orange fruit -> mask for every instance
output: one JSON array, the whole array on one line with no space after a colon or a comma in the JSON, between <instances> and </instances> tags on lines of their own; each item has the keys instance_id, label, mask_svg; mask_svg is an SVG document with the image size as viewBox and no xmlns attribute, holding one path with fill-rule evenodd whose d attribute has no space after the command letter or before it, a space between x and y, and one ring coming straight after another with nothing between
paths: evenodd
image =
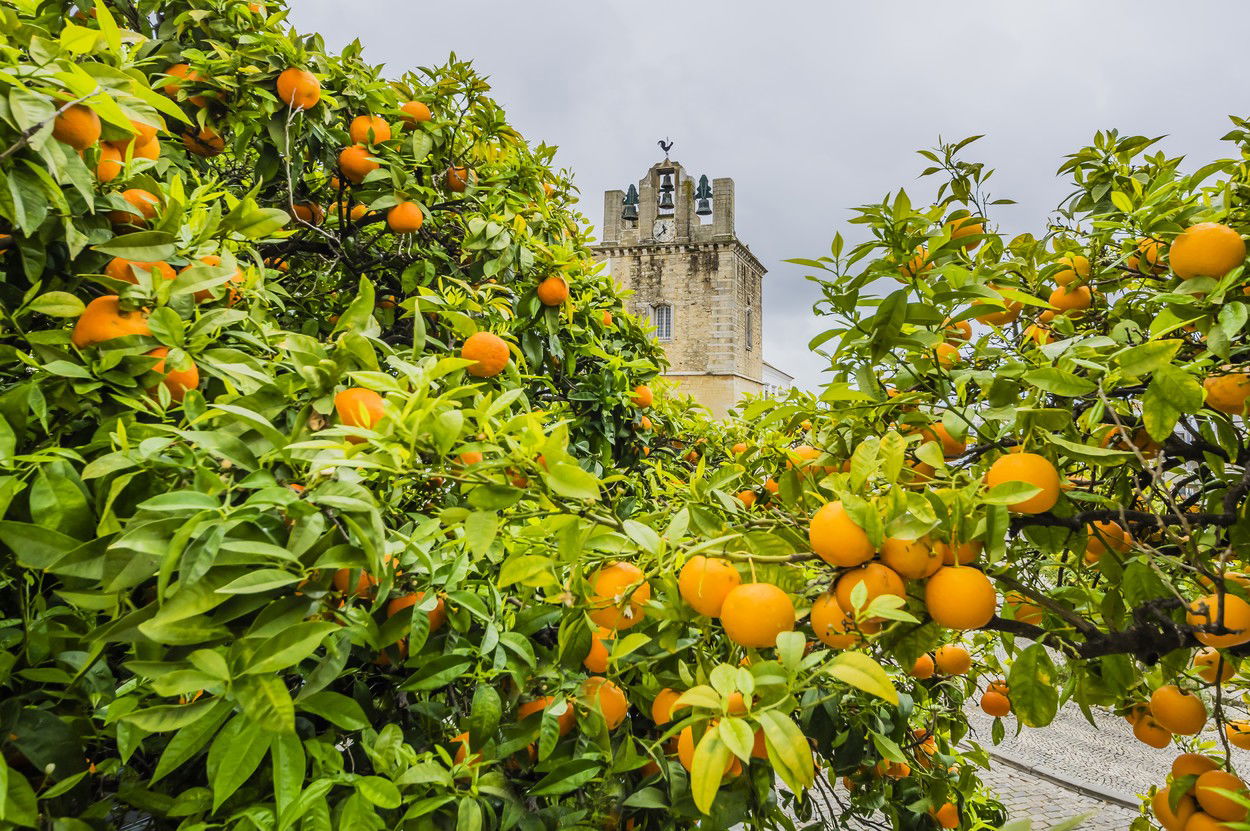
<instances>
[{"instance_id":1,"label":"orange fruit","mask_svg":"<svg viewBox=\"0 0 1250 831\"><path fill-rule=\"evenodd\" d=\"M186 63L177 63L166 69L165 74L171 79L162 86L162 91L168 96L176 99L179 91L186 83L198 83L203 81L203 77ZM207 99L201 95L189 96L187 100L194 106L202 108L208 104Z\"/></svg>"},{"instance_id":2,"label":"orange fruit","mask_svg":"<svg viewBox=\"0 0 1250 831\"><path fill-rule=\"evenodd\" d=\"M143 158L155 161L160 158L160 154L161 148L159 140L154 139L143 142L136 142L133 147L132 154L133 159Z\"/></svg>"},{"instance_id":3,"label":"orange fruit","mask_svg":"<svg viewBox=\"0 0 1250 831\"><path fill-rule=\"evenodd\" d=\"M1048 302L1062 313L1078 312L1088 309L1092 304L1092 292L1088 286L1060 286L1051 293Z\"/></svg>"},{"instance_id":4,"label":"orange fruit","mask_svg":"<svg viewBox=\"0 0 1250 831\"><path fill-rule=\"evenodd\" d=\"M424 103L417 101L408 101L398 107L404 114L401 118L405 125L413 128L423 122L429 121L432 117L431 111Z\"/></svg>"},{"instance_id":5,"label":"orange fruit","mask_svg":"<svg viewBox=\"0 0 1250 831\"><path fill-rule=\"evenodd\" d=\"M551 696L545 696L520 704L517 711L517 721L523 720L533 714L542 712L554 704L556 699ZM568 706L563 714L557 717L558 731L560 736L566 735L573 727L575 723L575 712L573 706Z\"/></svg>"},{"instance_id":6,"label":"orange fruit","mask_svg":"<svg viewBox=\"0 0 1250 831\"><path fill-rule=\"evenodd\" d=\"M425 595L424 590L391 599L387 605L386 614L388 618L392 617L403 609L417 605L423 600ZM444 599L440 596L436 601L435 607L427 613L430 633L437 632L445 623L447 619L447 613Z\"/></svg>"},{"instance_id":7,"label":"orange fruit","mask_svg":"<svg viewBox=\"0 0 1250 831\"><path fill-rule=\"evenodd\" d=\"M653 394L649 386L645 385L637 385L634 389L631 399L635 406L642 408L648 408L652 406L653 402Z\"/></svg>"},{"instance_id":8,"label":"orange fruit","mask_svg":"<svg viewBox=\"0 0 1250 831\"><path fill-rule=\"evenodd\" d=\"M1225 734L1230 744L1241 749L1250 749L1250 721L1242 720L1233 720L1226 723L1224 727Z\"/></svg>"},{"instance_id":9,"label":"orange fruit","mask_svg":"<svg viewBox=\"0 0 1250 831\"><path fill-rule=\"evenodd\" d=\"M483 460L483 453L476 451L465 451L459 455L458 459L461 465L465 466L469 466L481 463Z\"/></svg>"},{"instance_id":10,"label":"orange fruit","mask_svg":"<svg viewBox=\"0 0 1250 831\"><path fill-rule=\"evenodd\" d=\"M602 314L602 322L605 327L613 327L613 316L611 312L605 309Z\"/></svg>"},{"instance_id":11,"label":"orange fruit","mask_svg":"<svg viewBox=\"0 0 1250 831\"><path fill-rule=\"evenodd\" d=\"M1217 649L1210 647L1204 647L1196 651L1192 662L1199 676L1208 683L1213 684L1217 683L1217 671L1221 682L1230 680L1237 671L1235 663L1231 657L1225 656Z\"/></svg>"},{"instance_id":12,"label":"orange fruit","mask_svg":"<svg viewBox=\"0 0 1250 831\"><path fill-rule=\"evenodd\" d=\"M347 568L337 569L331 581L338 592L345 594L352 594L357 597L372 597L375 588L378 584L378 580L363 570L358 570ZM358 575L354 588L351 584L351 576L354 570Z\"/></svg>"},{"instance_id":13,"label":"orange fruit","mask_svg":"<svg viewBox=\"0 0 1250 831\"><path fill-rule=\"evenodd\" d=\"M1170 788L1165 787L1159 789L1151 799L1152 810L1157 821L1167 831L1184 831L1187 823L1197 810L1197 806L1191 795L1184 795L1180 799L1174 812L1170 807Z\"/></svg>"},{"instance_id":14,"label":"orange fruit","mask_svg":"<svg viewBox=\"0 0 1250 831\"><path fill-rule=\"evenodd\" d=\"M853 567L871 560L876 552L867 535L855 522L839 500L824 505L813 516L809 525L809 541L812 551L828 563L836 567Z\"/></svg>"},{"instance_id":15,"label":"orange fruit","mask_svg":"<svg viewBox=\"0 0 1250 831\"><path fill-rule=\"evenodd\" d=\"M1134 737L1149 746L1160 749L1170 745L1172 738L1172 734L1160 725L1148 714L1144 714L1134 722L1133 731Z\"/></svg>"},{"instance_id":16,"label":"orange fruit","mask_svg":"<svg viewBox=\"0 0 1250 831\"><path fill-rule=\"evenodd\" d=\"M923 440L938 442L941 446L944 457L948 459L955 458L964 454L967 448L966 439L957 439L939 422L934 422L920 432Z\"/></svg>"},{"instance_id":17,"label":"orange fruit","mask_svg":"<svg viewBox=\"0 0 1250 831\"><path fill-rule=\"evenodd\" d=\"M1053 338L1053 331L1049 328L1038 323L1028 325L1023 333L1026 340L1031 340L1038 346L1044 346L1051 342Z\"/></svg>"},{"instance_id":18,"label":"orange fruit","mask_svg":"<svg viewBox=\"0 0 1250 831\"><path fill-rule=\"evenodd\" d=\"M367 175L380 167L380 162L372 156L368 148L359 144L355 144L341 150L338 159L338 165L344 176L355 184L360 184Z\"/></svg>"},{"instance_id":19,"label":"orange fruit","mask_svg":"<svg viewBox=\"0 0 1250 831\"><path fill-rule=\"evenodd\" d=\"M54 138L80 152L93 145L100 139L102 128L100 119L93 109L81 104L74 104L54 118L52 134Z\"/></svg>"},{"instance_id":20,"label":"orange fruit","mask_svg":"<svg viewBox=\"0 0 1250 831\"><path fill-rule=\"evenodd\" d=\"M358 145L379 144L389 141L392 135L390 127L386 120L377 116L363 115L354 118L349 127L349 136L352 143Z\"/></svg>"},{"instance_id":21,"label":"orange fruit","mask_svg":"<svg viewBox=\"0 0 1250 831\"><path fill-rule=\"evenodd\" d=\"M1023 306L1022 301L1003 299L1004 307L993 306L981 314L974 316L976 320L983 323L1002 326L1012 322L1018 318ZM972 301L973 306L986 305L991 301L979 298ZM990 283L987 287L1001 294L1001 290L994 284Z\"/></svg>"},{"instance_id":22,"label":"orange fruit","mask_svg":"<svg viewBox=\"0 0 1250 831\"><path fill-rule=\"evenodd\" d=\"M596 674L601 674L607 671L610 655L609 650L605 642L614 639L615 632L600 626L592 636L592 642L589 652L583 660L584 667L589 671Z\"/></svg>"},{"instance_id":23,"label":"orange fruit","mask_svg":"<svg viewBox=\"0 0 1250 831\"><path fill-rule=\"evenodd\" d=\"M938 365L945 369L950 369L956 366L962 362L962 356L958 349L955 345L945 342L941 342L935 348L935 352Z\"/></svg>"},{"instance_id":24,"label":"orange fruit","mask_svg":"<svg viewBox=\"0 0 1250 831\"><path fill-rule=\"evenodd\" d=\"M1057 285L1066 286L1078 280L1087 280L1091 273L1091 264L1088 258L1082 255L1066 255L1060 258L1057 262L1067 267L1055 273L1054 278Z\"/></svg>"},{"instance_id":25,"label":"orange fruit","mask_svg":"<svg viewBox=\"0 0 1250 831\"><path fill-rule=\"evenodd\" d=\"M1113 521L1097 521L1086 526L1088 537L1086 547L1086 558L1088 563L1091 555L1096 562L1108 549L1120 553L1127 551L1131 544L1131 538L1118 523Z\"/></svg>"},{"instance_id":26,"label":"orange fruit","mask_svg":"<svg viewBox=\"0 0 1250 831\"><path fill-rule=\"evenodd\" d=\"M918 580L928 577L943 566L942 555L933 549L926 537L915 540L905 540L894 538L888 538L883 541L881 552L881 561L905 579Z\"/></svg>"},{"instance_id":27,"label":"orange fruit","mask_svg":"<svg viewBox=\"0 0 1250 831\"><path fill-rule=\"evenodd\" d=\"M1171 766L1171 774L1174 779L1188 775L1198 776L1208 771L1219 769L1219 764L1209 757L1195 753L1183 753L1176 757Z\"/></svg>"},{"instance_id":28,"label":"orange fruit","mask_svg":"<svg viewBox=\"0 0 1250 831\"><path fill-rule=\"evenodd\" d=\"M140 226L155 217L159 201L155 195L145 190L136 188L124 190L121 194L122 198L133 207L136 211L114 210L109 213L110 222L115 225L123 225L127 224Z\"/></svg>"},{"instance_id":29,"label":"orange fruit","mask_svg":"<svg viewBox=\"0 0 1250 831\"><path fill-rule=\"evenodd\" d=\"M489 378L498 375L508 364L510 357L508 345L503 339L489 332L478 332L468 337L461 348L460 357L469 360L477 361L465 369L472 376L480 378Z\"/></svg>"},{"instance_id":30,"label":"orange fruit","mask_svg":"<svg viewBox=\"0 0 1250 831\"><path fill-rule=\"evenodd\" d=\"M617 561L601 567L589 578L591 593L588 599L590 619L600 626L616 630L628 629L642 622L645 617L644 604L651 598L651 587L638 567L626 562Z\"/></svg>"},{"instance_id":31,"label":"orange fruit","mask_svg":"<svg viewBox=\"0 0 1250 831\"><path fill-rule=\"evenodd\" d=\"M985 574L970 566L957 567L942 566L928 581L925 587L924 602L931 618L941 626L954 629L975 629L983 627L994 615L997 602L997 595L993 585Z\"/></svg>"},{"instance_id":32,"label":"orange fruit","mask_svg":"<svg viewBox=\"0 0 1250 831\"><path fill-rule=\"evenodd\" d=\"M1246 785L1239 777L1222 770L1212 770L1200 775L1195 785L1194 795L1202 810L1216 819L1235 822L1243 821L1247 816L1247 808L1218 791L1227 791L1245 796Z\"/></svg>"},{"instance_id":33,"label":"orange fruit","mask_svg":"<svg viewBox=\"0 0 1250 831\"><path fill-rule=\"evenodd\" d=\"M949 644L938 648L934 654L935 663L939 672L944 675L951 676L960 676L966 674L971 667L971 657L968 651L964 647L954 644Z\"/></svg>"},{"instance_id":34,"label":"orange fruit","mask_svg":"<svg viewBox=\"0 0 1250 831\"><path fill-rule=\"evenodd\" d=\"M214 157L223 152L225 147L225 140L217 131L210 127L203 127L197 131L193 131L181 133L180 138L187 150L193 154L203 157Z\"/></svg>"},{"instance_id":35,"label":"orange fruit","mask_svg":"<svg viewBox=\"0 0 1250 831\"><path fill-rule=\"evenodd\" d=\"M1059 473L1052 463L1040 455L1024 452L1006 454L993 462L985 476L986 485L991 488L1007 482L1022 482L1040 488L1040 492L1007 507L1015 513L1036 514L1048 511L1057 503L1060 489Z\"/></svg>"},{"instance_id":36,"label":"orange fruit","mask_svg":"<svg viewBox=\"0 0 1250 831\"><path fill-rule=\"evenodd\" d=\"M129 260L119 257L114 257L105 267L104 274L112 279L132 284L138 284L138 279L131 267L151 272L158 276L167 280L175 279L176 275L175 270L165 261L147 262Z\"/></svg>"},{"instance_id":37,"label":"orange fruit","mask_svg":"<svg viewBox=\"0 0 1250 831\"><path fill-rule=\"evenodd\" d=\"M1152 716L1158 724L1174 734L1187 735L1195 735L1201 731L1207 720L1207 710L1201 698L1174 685L1165 685L1156 689L1152 694L1149 705Z\"/></svg>"},{"instance_id":38,"label":"orange fruit","mask_svg":"<svg viewBox=\"0 0 1250 831\"><path fill-rule=\"evenodd\" d=\"M760 729L755 732L751 754L752 758L768 759L767 743L764 731Z\"/></svg>"},{"instance_id":39,"label":"orange fruit","mask_svg":"<svg viewBox=\"0 0 1250 831\"><path fill-rule=\"evenodd\" d=\"M765 490L774 495L779 494L780 487L776 480L770 477L765 480L764 485Z\"/></svg>"},{"instance_id":40,"label":"orange fruit","mask_svg":"<svg viewBox=\"0 0 1250 831\"><path fill-rule=\"evenodd\" d=\"M748 447L746 443L742 442L737 442L732 446L731 451L734 455L740 455L747 452Z\"/></svg>"},{"instance_id":41,"label":"orange fruit","mask_svg":"<svg viewBox=\"0 0 1250 831\"><path fill-rule=\"evenodd\" d=\"M1191 603L1186 615L1187 621L1191 626L1222 624L1229 632L1225 634L1216 634L1208 632L1195 632L1196 639L1208 646L1219 648L1225 648L1239 645L1250 641L1250 604L1235 595L1224 593L1222 607L1219 594L1212 594L1198 599Z\"/></svg>"},{"instance_id":42,"label":"orange fruit","mask_svg":"<svg viewBox=\"0 0 1250 831\"><path fill-rule=\"evenodd\" d=\"M310 109L319 102L321 95L320 81L309 71L292 67L287 69L280 73L276 81L276 89L279 100L292 109L303 110Z\"/></svg>"},{"instance_id":43,"label":"orange fruit","mask_svg":"<svg viewBox=\"0 0 1250 831\"><path fill-rule=\"evenodd\" d=\"M227 291L228 305L232 305L237 301L239 294L235 286L240 285L245 282L245 277L241 270L236 269L235 273L230 276L226 285ZM206 255L198 259L200 263L215 267L220 266L223 260L217 255ZM193 298L198 303L206 301L212 298L212 292L209 288L194 292ZM191 266L183 267L180 273L187 271Z\"/></svg>"},{"instance_id":44,"label":"orange fruit","mask_svg":"<svg viewBox=\"0 0 1250 831\"><path fill-rule=\"evenodd\" d=\"M680 594L683 600L700 614L709 617L719 617L726 597L732 590L741 584L741 578L738 572L729 561L721 559L710 559L702 555L696 555L686 562L679 573L678 584Z\"/></svg>"},{"instance_id":45,"label":"orange fruit","mask_svg":"<svg viewBox=\"0 0 1250 831\"><path fill-rule=\"evenodd\" d=\"M469 733L463 732L452 739L452 743L456 745L457 749L454 756L454 763L458 765L465 764L468 756L469 746ZM474 754L470 764L476 764L482 760L481 754Z\"/></svg>"},{"instance_id":46,"label":"orange fruit","mask_svg":"<svg viewBox=\"0 0 1250 831\"><path fill-rule=\"evenodd\" d=\"M944 565L953 565L957 562L962 565L974 562L978 559L983 548L983 543L976 541L955 544L945 541L939 541L934 544L935 550L941 554Z\"/></svg>"},{"instance_id":47,"label":"orange fruit","mask_svg":"<svg viewBox=\"0 0 1250 831\"><path fill-rule=\"evenodd\" d=\"M393 233L412 233L421 228L424 218L422 210L416 203L409 201L403 201L390 208L387 213L387 225Z\"/></svg>"},{"instance_id":48,"label":"orange fruit","mask_svg":"<svg viewBox=\"0 0 1250 831\"><path fill-rule=\"evenodd\" d=\"M124 166L123 153L111 144L105 143L100 146L100 155L96 168L96 175L99 182L106 183L113 181L122 171Z\"/></svg>"},{"instance_id":49,"label":"orange fruit","mask_svg":"<svg viewBox=\"0 0 1250 831\"><path fill-rule=\"evenodd\" d=\"M911 669L909 674L915 678L923 680L931 678L935 673L935 664L934 659L930 654L926 653L916 659Z\"/></svg>"},{"instance_id":50,"label":"orange fruit","mask_svg":"<svg viewBox=\"0 0 1250 831\"><path fill-rule=\"evenodd\" d=\"M758 498L755 492L751 490L744 490L739 492L734 496L748 508L752 507Z\"/></svg>"},{"instance_id":51,"label":"orange fruit","mask_svg":"<svg viewBox=\"0 0 1250 831\"><path fill-rule=\"evenodd\" d=\"M187 369L165 371L165 359L169 350L163 346L145 353L150 357L155 357L160 359L150 370L163 376L162 385L169 391L171 399L175 402L181 402L188 390L198 388L200 380L198 369L193 362Z\"/></svg>"},{"instance_id":52,"label":"orange fruit","mask_svg":"<svg viewBox=\"0 0 1250 831\"><path fill-rule=\"evenodd\" d=\"M735 586L725 597L720 617L726 636L736 644L751 648L762 648L775 646L777 637L780 633L793 630L795 622L795 608L789 595L775 585L759 582Z\"/></svg>"},{"instance_id":53,"label":"orange fruit","mask_svg":"<svg viewBox=\"0 0 1250 831\"><path fill-rule=\"evenodd\" d=\"M538 285L536 293L540 301L547 306L558 306L564 303L569 297L569 285L561 276L549 276Z\"/></svg>"},{"instance_id":54,"label":"orange fruit","mask_svg":"<svg viewBox=\"0 0 1250 831\"><path fill-rule=\"evenodd\" d=\"M1011 705L1008 697L1000 693L993 691L987 691L982 696L980 703L981 709L987 714L997 718L1005 717L1011 713Z\"/></svg>"},{"instance_id":55,"label":"orange fruit","mask_svg":"<svg viewBox=\"0 0 1250 831\"><path fill-rule=\"evenodd\" d=\"M582 682L582 696L588 707L599 710L609 730L615 730L625 719L629 705L625 694L611 681L600 676L591 676Z\"/></svg>"},{"instance_id":56,"label":"orange fruit","mask_svg":"<svg viewBox=\"0 0 1250 831\"><path fill-rule=\"evenodd\" d=\"M961 248L967 251L975 250L981 243L980 239L966 239L970 237L977 236L984 234L984 226L982 222L977 221L970 215L949 220L945 226L949 230L952 241L957 242Z\"/></svg>"},{"instance_id":57,"label":"orange fruit","mask_svg":"<svg viewBox=\"0 0 1250 831\"><path fill-rule=\"evenodd\" d=\"M856 586L863 583L867 590L867 597L864 604L866 610L876 598L888 594L905 597L905 588L902 578L894 571L881 563L870 562L847 571L840 576L835 585L835 593L840 606L848 611L855 610L850 598Z\"/></svg>"},{"instance_id":58,"label":"orange fruit","mask_svg":"<svg viewBox=\"0 0 1250 831\"><path fill-rule=\"evenodd\" d=\"M1232 826L1219 820L1207 813L1199 811L1191 816L1184 827L1185 831L1233 831Z\"/></svg>"},{"instance_id":59,"label":"orange fruit","mask_svg":"<svg viewBox=\"0 0 1250 831\"><path fill-rule=\"evenodd\" d=\"M679 733L677 744L677 753L679 761L687 771L691 771L696 747L693 731L693 727L686 727ZM737 758L732 756L725 763L725 774L729 774L732 767L732 762Z\"/></svg>"},{"instance_id":60,"label":"orange fruit","mask_svg":"<svg viewBox=\"0 0 1250 831\"><path fill-rule=\"evenodd\" d=\"M682 694L669 688L664 688L657 694L652 706L651 713L653 721L658 727L673 721L673 706Z\"/></svg>"},{"instance_id":61,"label":"orange fruit","mask_svg":"<svg viewBox=\"0 0 1250 831\"><path fill-rule=\"evenodd\" d=\"M1206 394L1206 405L1216 410L1234 415L1243 415L1247 400L1250 396L1250 376L1245 373L1225 373L1227 374L1211 375L1205 378L1203 384Z\"/></svg>"},{"instance_id":62,"label":"orange fruit","mask_svg":"<svg viewBox=\"0 0 1250 831\"><path fill-rule=\"evenodd\" d=\"M325 219L325 213L319 204L312 202L302 202L291 205L292 212L296 218L305 223L316 226L321 225Z\"/></svg>"},{"instance_id":63,"label":"orange fruit","mask_svg":"<svg viewBox=\"0 0 1250 831\"><path fill-rule=\"evenodd\" d=\"M933 267L934 263L929 259L927 248L923 246L920 246L916 249L915 256L905 263L900 266L900 271L905 278L913 278L920 274L930 271Z\"/></svg>"},{"instance_id":64,"label":"orange fruit","mask_svg":"<svg viewBox=\"0 0 1250 831\"><path fill-rule=\"evenodd\" d=\"M1136 245L1136 252L1128 257L1125 265L1130 269L1144 273L1159 274L1166 270L1166 266L1161 261L1162 257L1161 242L1148 238L1140 238Z\"/></svg>"},{"instance_id":65,"label":"orange fruit","mask_svg":"<svg viewBox=\"0 0 1250 831\"><path fill-rule=\"evenodd\" d=\"M451 166L446 171L444 177L444 183L447 190L458 193L463 193L469 185L476 182L476 173L472 168Z\"/></svg>"},{"instance_id":66,"label":"orange fruit","mask_svg":"<svg viewBox=\"0 0 1250 831\"><path fill-rule=\"evenodd\" d=\"M1041 607L1031 601L1024 595L1015 591L1010 591L1004 597L1003 611L1010 611L1012 619L1033 625L1040 625L1043 618L1043 611Z\"/></svg>"},{"instance_id":67,"label":"orange fruit","mask_svg":"<svg viewBox=\"0 0 1250 831\"><path fill-rule=\"evenodd\" d=\"M879 630L879 624L865 621L856 632L853 618L843 609L834 593L824 593L812 603L809 620L814 633L820 641L835 649L844 649L852 647L861 642L863 634L872 634Z\"/></svg>"},{"instance_id":68,"label":"orange fruit","mask_svg":"<svg viewBox=\"0 0 1250 831\"><path fill-rule=\"evenodd\" d=\"M1198 277L1221 278L1230 271L1243 264L1246 256L1245 242L1236 230L1222 223L1204 222L1189 227L1172 241L1169 251L1169 262L1175 274L1183 279Z\"/></svg>"},{"instance_id":69,"label":"orange fruit","mask_svg":"<svg viewBox=\"0 0 1250 831\"><path fill-rule=\"evenodd\" d=\"M646 431L652 430L653 424L651 420L646 416L642 416L639 420L638 425L641 430Z\"/></svg>"},{"instance_id":70,"label":"orange fruit","mask_svg":"<svg viewBox=\"0 0 1250 831\"><path fill-rule=\"evenodd\" d=\"M122 311L120 307L120 298L115 295L106 295L93 299L87 306L76 322L71 337L72 342L79 350L117 338L133 335L151 335L146 315L142 310Z\"/></svg>"},{"instance_id":71,"label":"orange fruit","mask_svg":"<svg viewBox=\"0 0 1250 831\"><path fill-rule=\"evenodd\" d=\"M966 320L952 321L948 320L943 324L945 332L946 341L954 345L958 346L959 342L966 342L971 340L973 333L970 322Z\"/></svg>"},{"instance_id":72,"label":"orange fruit","mask_svg":"<svg viewBox=\"0 0 1250 831\"><path fill-rule=\"evenodd\" d=\"M946 802L932 814L939 824L943 829L955 829L959 827L960 823L960 817L958 808L954 803Z\"/></svg>"},{"instance_id":73,"label":"orange fruit","mask_svg":"<svg viewBox=\"0 0 1250 831\"><path fill-rule=\"evenodd\" d=\"M384 414L382 397L376 391L360 388L348 388L336 394L334 398L334 406L340 422L346 426L370 429L381 420Z\"/></svg>"}]
</instances>

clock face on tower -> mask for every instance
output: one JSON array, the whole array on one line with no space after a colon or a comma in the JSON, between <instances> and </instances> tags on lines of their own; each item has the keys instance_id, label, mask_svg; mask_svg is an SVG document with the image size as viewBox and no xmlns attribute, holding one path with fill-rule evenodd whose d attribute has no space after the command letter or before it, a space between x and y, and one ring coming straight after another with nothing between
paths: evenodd
<instances>
[{"instance_id":1,"label":"clock face on tower","mask_svg":"<svg viewBox=\"0 0 1250 831\"><path fill-rule=\"evenodd\" d=\"M672 242L675 238L675 222L671 219L657 219L653 227L653 238L660 242Z\"/></svg>"}]
</instances>

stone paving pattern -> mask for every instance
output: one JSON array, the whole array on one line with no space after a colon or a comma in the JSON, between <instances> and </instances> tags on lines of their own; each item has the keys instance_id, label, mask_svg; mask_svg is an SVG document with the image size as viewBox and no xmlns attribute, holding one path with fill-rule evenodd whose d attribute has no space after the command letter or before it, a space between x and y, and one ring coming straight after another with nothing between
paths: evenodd
<instances>
[{"instance_id":1,"label":"stone paving pattern","mask_svg":"<svg viewBox=\"0 0 1250 831\"><path fill-rule=\"evenodd\" d=\"M1079 831L1125 831L1139 812L1091 797L1028 773L996 760L990 770L980 772L982 780L1004 805L1011 820L1028 819L1033 820L1033 831L1044 831L1071 817L1093 811L1095 814L1079 826Z\"/></svg>"}]
</instances>

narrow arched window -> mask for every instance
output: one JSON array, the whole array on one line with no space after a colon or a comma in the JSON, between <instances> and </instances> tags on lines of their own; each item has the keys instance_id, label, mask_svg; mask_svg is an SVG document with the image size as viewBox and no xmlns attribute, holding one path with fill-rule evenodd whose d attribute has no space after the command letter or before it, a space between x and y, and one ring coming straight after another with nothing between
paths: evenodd
<instances>
[{"instance_id":1,"label":"narrow arched window","mask_svg":"<svg viewBox=\"0 0 1250 831\"><path fill-rule=\"evenodd\" d=\"M754 345L753 329L754 321L753 322L754 311L752 306L748 305L746 309L746 321L745 319L746 329L745 344L747 350L752 350Z\"/></svg>"},{"instance_id":2,"label":"narrow arched window","mask_svg":"<svg viewBox=\"0 0 1250 831\"><path fill-rule=\"evenodd\" d=\"M673 335L673 326L672 307L668 304L656 304L651 307L651 320L655 330L656 337L660 340L671 340Z\"/></svg>"}]
</instances>

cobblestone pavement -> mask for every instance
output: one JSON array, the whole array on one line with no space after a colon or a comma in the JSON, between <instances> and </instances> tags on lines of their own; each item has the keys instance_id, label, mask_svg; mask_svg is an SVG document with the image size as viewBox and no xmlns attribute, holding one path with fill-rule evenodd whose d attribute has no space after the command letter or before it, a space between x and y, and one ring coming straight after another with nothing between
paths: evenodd
<instances>
[{"instance_id":1,"label":"cobblestone pavement","mask_svg":"<svg viewBox=\"0 0 1250 831\"><path fill-rule=\"evenodd\" d=\"M1138 811L1097 799L1014 767L996 759L990 771L981 771L982 781L1003 803L1011 820L1030 819L1033 823L1033 831L1044 831L1071 817L1092 812L1092 816L1079 826L1079 831L1126 831Z\"/></svg>"}]
</instances>

